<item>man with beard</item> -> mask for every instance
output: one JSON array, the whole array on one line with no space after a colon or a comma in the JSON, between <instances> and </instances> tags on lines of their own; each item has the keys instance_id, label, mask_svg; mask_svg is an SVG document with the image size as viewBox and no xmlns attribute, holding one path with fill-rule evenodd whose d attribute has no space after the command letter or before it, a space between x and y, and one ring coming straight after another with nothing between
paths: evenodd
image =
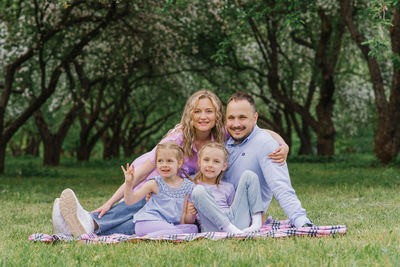
<instances>
[{"instance_id":1,"label":"man with beard","mask_svg":"<svg viewBox=\"0 0 400 267\"><path fill-rule=\"evenodd\" d=\"M236 190L241 174L246 170L250 170L257 174L259 178L263 208L266 212L274 195L293 225L297 227L313 226L312 222L307 218L305 208L304 210L291 185L287 164L280 165L272 162L272 159L268 157L279 145L271 136L268 132L261 129L256 125L258 116L255 107L254 99L249 95L243 92L237 92L228 101L226 112L226 127L231 137L226 141L226 147L229 151L228 168L224 176L224 180L233 184Z\"/></svg>"}]
</instances>

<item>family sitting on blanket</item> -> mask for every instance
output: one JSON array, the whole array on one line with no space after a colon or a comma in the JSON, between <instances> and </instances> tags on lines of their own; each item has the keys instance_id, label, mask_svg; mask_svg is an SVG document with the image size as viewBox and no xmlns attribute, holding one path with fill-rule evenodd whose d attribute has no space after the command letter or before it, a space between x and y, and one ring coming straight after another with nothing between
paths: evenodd
<instances>
[{"instance_id":1,"label":"family sitting on blanket","mask_svg":"<svg viewBox=\"0 0 400 267\"><path fill-rule=\"evenodd\" d=\"M187 101L181 121L174 129L170 130L160 143L174 142L183 148L184 153L183 172L193 176L198 170L198 164L197 152L206 144L212 141L225 144L229 152L228 167L223 180L232 183L235 188L239 186L240 177L245 170L251 170L258 176L261 192L262 210L266 211L274 195L294 226L298 227L312 225L300 203L291 185L287 167L284 163L289 149L281 137L273 132L258 128L254 101L251 96L241 92L234 94L228 101L226 116L226 129L224 125L225 119L221 102L217 96L208 90L201 90L192 95ZM62 231L67 233L69 231L76 235L92 232L102 235L107 235L115 233L134 234L134 227L133 217L146 203L145 198L130 206L123 201L113 205L123 198L126 186L125 182L104 205L91 213L86 212L79 204L75 196L56 199L53 209L53 220L56 232ZM155 149L154 149L135 160L132 165L136 166L132 187L134 191L139 189L144 181L159 175L155 169ZM81 230L74 233L77 224ZM71 196L72 191L67 190ZM200 207L199 214L202 212Z\"/></svg>"}]
</instances>

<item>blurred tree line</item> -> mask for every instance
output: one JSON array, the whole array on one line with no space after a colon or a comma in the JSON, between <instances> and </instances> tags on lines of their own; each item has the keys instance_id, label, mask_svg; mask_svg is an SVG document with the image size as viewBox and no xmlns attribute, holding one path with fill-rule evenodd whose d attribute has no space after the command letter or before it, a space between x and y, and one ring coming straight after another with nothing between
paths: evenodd
<instances>
[{"instance_id":1,"label":"blurred tree line","mask_svg":"<svg viewBox=\"0 0 400 267\"><path fill-rule=\"evenodd\" d=\"M39 1L3 0L0 5L0 173L4 172L4 156L27 154L38 156L42 146L44 165L58 165L62 154L69 153L80 161L89 160L96 146L101 145L104 159L122 156L127 157L147 151L172 127L179 121L185 101L190 94L202 88L213 90L225 101L234 91L243 90L255 95L260 115L259 124L279 132L289 145L299 143L298 154L334 155L338 140L343 141L368 129L372 133L367 143L374 144L375 155L385 165L398 155L400 144L400 2L392 0L324 0L312 1L276 0L156 1L67 0Z\"/></svg>"}]
</instances>

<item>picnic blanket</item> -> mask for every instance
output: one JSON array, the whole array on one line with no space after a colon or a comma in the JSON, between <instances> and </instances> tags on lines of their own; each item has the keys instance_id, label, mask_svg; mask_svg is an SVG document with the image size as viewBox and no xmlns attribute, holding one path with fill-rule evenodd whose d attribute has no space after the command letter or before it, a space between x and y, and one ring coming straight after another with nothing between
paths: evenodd
<instances>
[{"instance_id":1,"label":"picnic blanket","mask_svg":"<svg viewBox=\"0 0 400 267\"><path fill-rule=\"evenodd\" d=\"M204 239L217 240L229 238L234 239L249 239L290 237L299 236L317 237L343 235L347 233L347 227L344 225L322 226L317 226L297 228L290 224L289 220L275 220L270 216L260 230L256 232L238 234L234 234L225 232L208 232L187 234L162 235L155 238L146 237L146 236L139 237L135 235L114 234L105 236L99 236L94 233L81 235L75 238L69 234L55 234L51 235L40 233L30 235L28 239L31 241L38 242L53 243L59 241L66 242L79 241L91 244L115 244L128 241L132 242L148 240L167 241L177 242L192 241L198 239Z\"/></svg>"}]
</instances>

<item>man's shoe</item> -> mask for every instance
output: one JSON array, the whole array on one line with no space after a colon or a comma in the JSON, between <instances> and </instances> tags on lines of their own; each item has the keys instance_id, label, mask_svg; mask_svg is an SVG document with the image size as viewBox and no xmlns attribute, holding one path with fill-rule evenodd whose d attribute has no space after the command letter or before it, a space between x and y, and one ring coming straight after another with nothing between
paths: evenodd
<instances>
[{"instance_id":1,"label":"man's shoe","mask_svg":"<svg viewBox=\"0 0 400 267\"><path fill-rule=\"evenodd\" d=\"M80 204L73 191L68 188L63 191L60 197L60 207L61 213L65 220L69 228L74 236L79 236L88 233L92 233L94 230L94 222L91 216Z\"/></svg>"},{"instance_id":2,"label":"man's shoe","mask_svg":"<svg viewBox=\"0 0 400 267\"><path fill-rule=\"evenodd\" d=\"M71 234L71 232L61 213L60 208L60 198L56 198L53 205L52 216L53 225L54 229L54 233L57 234L61 233L66 234Z\"/></svg>"}]
</instances>

